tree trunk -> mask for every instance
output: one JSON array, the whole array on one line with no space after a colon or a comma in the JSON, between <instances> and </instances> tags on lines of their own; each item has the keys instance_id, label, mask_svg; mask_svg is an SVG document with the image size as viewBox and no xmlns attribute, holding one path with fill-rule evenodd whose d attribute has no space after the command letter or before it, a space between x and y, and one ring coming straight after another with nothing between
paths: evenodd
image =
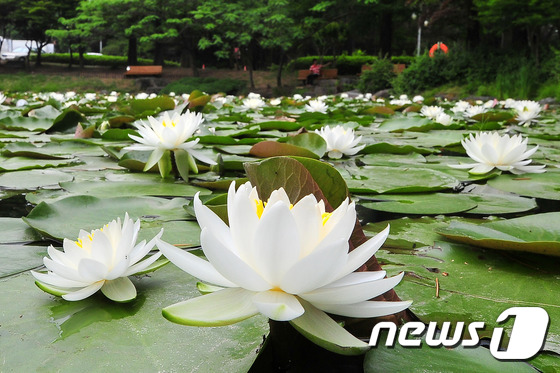
<instances>
[{"instance_id":1,"label":"tree trunk","mask_svg":"<svg viewBox=\"0 0 560 373\"><path fill-rule=\"evenodd\" d=\"M128 40L128 52L127 61L128 65L136 65L138 64L137 53L137 38L133 36L130 36Z\"/></svg>"},{"instance_id":2,"label":"tree trunk","mask_svg":"<svg viewBox=\"0 0 560 373\"><path fill-rule=\"evenodd\" d=\"M72 69L72 63L73 55L73 51L71 47L69 49L69 55L70 55L68 68L71 69Z\"/></svg>"},{"instance_id":3,"label":"tree trunk","mask_svg":"<svg viewBox=\"0 0 560 373\"><path fill-rule=\"evenodd\" d=\"M277 74L277 87L282 87L282 82L281 80L283 67L284 61L285 52L282 49L280 56L280 60L278 69Z\"/></svg>"},{"instance_id":4,"label":"tree trunk","mask_svg":"<svg viewBox=\"0 0 560 373\"><path fill-rule=\"evenodd\" d=\"M154 46L154 57L153 61L154 65L162 65L162 67L164 63L163 48L163 44L155 41Z\"/></svg>"},{"instance_id":5,"label":"tree trunk","mask_svg":"<svg viewBox=\"0 0 560 373\"><path fill-rule=\"evenodd\" d=\"M42 47L43 46L38 43L37 42L38 47L37 49L37 53L35 65L37 67L41 66L41 61Z\"/></svg>"},{"instance_id":6,"label":"tree trunk","mask_svg":"<svg viewBox=\"0 0 560 373\"><path fill-rule=\"evenodd\" d=\"M380 36L381 34L380 46L381 52L384 57L386 55L391 56L392 52L392 48L393 26L392 17L393 15L391 11L385 11L380 14Z\"/></svg>"},{"instance_id":7,"label":"tree trunk","mask_svg":"<svg viewBox=\"0 0 560 373\"><path fill-rule=\"evenodd\" d=\"M83 69L85 64L84 57L84 52L85 48L80 46L78 49L79 55L79 65L80 69Z\"/></svg>"}]
</instances>

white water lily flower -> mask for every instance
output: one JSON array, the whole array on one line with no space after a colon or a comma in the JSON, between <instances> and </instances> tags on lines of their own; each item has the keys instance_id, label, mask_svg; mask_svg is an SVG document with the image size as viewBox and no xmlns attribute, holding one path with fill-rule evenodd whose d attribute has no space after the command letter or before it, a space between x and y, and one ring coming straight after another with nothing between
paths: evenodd
<instances>
[{"instance_id":1,"label":"white water lily flower","mask_svg":"<svg viewBox=\"0 0 560 373\"><path fill-rule=\"evenodd\" d=\"M452 109L451 107L451 111L455 114L461 114L463 113L471 106L469 102L463 101L458 101L458 103L457 101Z\"/></svg>"},{"instance_id":2,"label":"white water lily flower","mask_svg":"<svg viewBox=\"0 0 560 373\"><path fill-rule=\"evenodd\" d=\"M417 95L413 97L412 101L416 103L420 103L424 101L424 97L420 95Z\"/></svg>"},{"instance_id":3,"label":"white water lily flower","mask_svg":"<svg viewBox=\"0 0 560 373\"><path fill-rule=\"evenodd\" d=\"M528 158L538 150L538 145L527 151L527 138L523 139L521 135L515 135L511 137L506 134L501 136L496 132L483 132L475 135L471 134L461 142L466 151L468 156L478 163L470 164L448 165L454 168L472 168L468 173L477 174L484 174L496 168L503 171L509 171L514 174L531 173L541 173L545 172L544 165L527 165L533 161Z\"/></svg>"},{"instance_id":4,"label":"white water lily flower","mask_svg":"<svg viewBox=\"0 0 560 373\"><path fill-rule=\"evenodd\" d=\"M146 99L150 96L146 93L142 92L140 93L138 93L135 98L138 99Z\"/></svg>"},{"instance_id":5,"label":"white water lily flower","mask_svg":"<svg viewBox=\"0 0 560 373\"><path fill-rule=\"evenodd\" d=\"M470 106L465 109L464 114L466 117L470 118L476 115L480 114L485 113L488 109L482 105L476 105L474 106Z\"/></svg>"},{"instance_id":6,"label":"white water lily flower","mask_svg":"<svg viewBox=\"0 0 560 373\"><path fill-rule=\"evenodd\" d=\"M182 150L188 153L188 155L208 164L214 165L216 162L196 150L195 147L199 141L199 139L188 141L198 129L203 120L202 114L188 111L182 114L175 112L171 118L169 113L165 112L160 120L150 116L148 117L149 125L142 121L138 124L135 124L141 137L129 134L129 137L139 143L125 148L127 150L152 151L151 155L146 163L144 170L148 170L154 166L162 157L167 150L177 151Z\"/></svg>"},{"instance_id":7,"label":"white water lily flower","mask_svg":"<svg viewBox=\"0 0 560 373\"><path fill-rule=\"evenodd\" d=\"M438 114L433 120L437 123L447 126L453 123L453 118L449 115L447 113L441 112L443 113Z\"/></svg>"},{"instance_id":8,"label":"white water lily flower","mask_svg":"<svg viewBox=\"0 0 560 373\"><path fill-rule=\"evenodd\" d=\"M44 257L43 261L48 273L30 271L36 280L37 285L43 290L52 294L60 296L69 301L78 301L86 298L101 290L108 298L118 302L132 301L136 296L136 289L128 276L145 271L161 256L161 252L141 261L154 246L156 240L161 237L163 230L148 243L144 240L136 244L137 237L140 227L140 221L133 222L126 213L122 225L120 218L112 221L101 228L88 232L81 230L76 242L65 238L63 244L64 251L59 251L51 245L47 250L50 257Z\"/></svg>"},{"instance_id":9,"label":"white water lily flower","mask_svg":"<svg viewBox=\"0 0 560 373\"><path fill-rule=\"evenodd\" d=\"M2 103L6 100L6 96L1 92L0 93L0 105L2 105Z\"/></svg>"},{"instance_id":10,"label":"white water lily flower","mask_svg":"<svg viewBox=\"0 0 560 373\"><path fill-rule=\"evenodd\" d=\"M444 113L444 109L442 107L436 106L423 106L420 111L420 114L432 120L436 118L439 114Z\"/></svg>"},{"instance_id":11,"label":"white water lily flower","mask_svg":"<svg viewBox=\"0 0 560 373\"><path fill-rule=\"evenodd\" d=\"M260 110L261 108L265 106L265 101L263 100L259 97L250 97L244 100L243 101L243 108L247 110Z\"/></svg>"},{"instance_id":12,"label":"white water lily flower","mask_svg":"<svg viewBox=\"0 0 560 373\"><path fill-rule=\"evenodd\" d=\"M265 204L260 200L255 188L248 182L235 191L235 182L230 185L227 203L229 226L200 201L197 194L194 201L196 216L201 228L201 245L208 261L158 239L157 245L167 258L181 269L202 280L224 288L208 295L188 300L165 308L162 313L169 320L187 325L214 326L231 324L260 313L274 320L281 321L292 320L304 314L303 299L322 311L350 317L374 317L391 314L406 309L412 302L380 302L368 300L389 291L400 282L404 274L385 279L385 271L369 272L354 272L372 256L387 238L389 227L349 253L349 242L356 220L355 205L345 200L333 213L326 213L324 202L318 201L311 193L292 206L284 189L275 190Z\"/></svg>"},{"instance_id":13,"label":"white water lily flower","mask_svg":"<svg viewBox=\"0 0 560 373\"><path fill-rule=\"evenodd\" d=\"M319 130L314 130L318 134L326 141L327 145L328 158L339 159L344 155L350 156L355 154L365 147L365 145L357 146L361 140L362 136L355 138L354 131L353 129L347 129L340 125L334 126L336 127L324 126Z\"/></svg>"},{"instance_id":14,"label":"white water lily flower","mask_svg":"<svg viewBox=\"0 0 560 373\"><path fill-rule=\"evenodd\" d=\"M258 93L251 92L246 96L249 98L261 98L261 95Z\"/></svg>"},{"instance_id":15,"label":"white water lily flower","mask_svg":"<svg viewBox=\"0 0 560 373\"><path fill-rule=\"evenodd\" d=\"M523 125L526 127L530 126L533 122L537 122L540 115L542 109L539 103L534 101L528 100L524 100L522 101L517 101L513 106L517 114L515 118L518 121L519 125Z\"/></svg>"},{"instance_id":16,"label":"white water lily flower","mask_svg":"<svg viewBox=\"0 0 560 373\"><path fill-rule=\"evenodd\" d=\"M277 106L281 104L281 99L279 98L272 98L274 99L270 99L269 104L272 106Z\"/></svg>"},{"instance_id":17,"label":"white water lily flower","mask_svg":"<svg viewBox=\"0 0 560 373\"><path fill-rule=\"evenodd\" d=\"M321 113L326 114L328 107L322 100L316 99L318 100L310 100L304 107L307 112L317 112Z\"/></svg>"}]
</instances>

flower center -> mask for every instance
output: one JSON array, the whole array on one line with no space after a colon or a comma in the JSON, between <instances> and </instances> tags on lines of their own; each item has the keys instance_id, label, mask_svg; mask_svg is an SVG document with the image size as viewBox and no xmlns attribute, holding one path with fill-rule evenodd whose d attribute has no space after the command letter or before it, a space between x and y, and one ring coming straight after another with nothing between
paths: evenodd
<instances>
[{"instance_id":1,"label":"flower center","mask_svg":"<svg viewBox=\"0 0 560 373\"><path fill-rule=\"evenodd\" d=\"M167 125L165 121L162 121L162 123L163 127L167 127ZM175 122L171 121L171 126L174 127L176 126Z\"/></svg>"},{"instance_id":2,"label":"flower center","mask_svg":"<svg viewBox=\"0 0 560 373\"><path fill-rule=\"evenodd\" d=\"M256 205L256 212L259 219L260 219L262 215L267 204L267 202L263 202L262 200L258 199L254 199L254 201ZM293 204L290 204L289 207L290 211L293 207Z\"/></svg>"},{"instance_id":3,"label":"flower center","mask_svg":"<svg viewBox=\"0 0 560 373\"><path fill-rule=\"evenodd\" d=\"M326 212L321 215L323 227L325 225L332 215L332 213L331 213Z\"/></svg>"},{"instance_id":4,"label":"flower center","mask_svg":"<svg viewBox=\"0 0 560 373\"><path fill-rule=\"evenodd\" d=\"M78 247L83 248L83 242L81 238L77 238L79 239L76 241L75 241ZM91 243L92 239L93 241L94 232L92 231L89 235L88 233L88 237Z\"/></svg>"}]
</instances>

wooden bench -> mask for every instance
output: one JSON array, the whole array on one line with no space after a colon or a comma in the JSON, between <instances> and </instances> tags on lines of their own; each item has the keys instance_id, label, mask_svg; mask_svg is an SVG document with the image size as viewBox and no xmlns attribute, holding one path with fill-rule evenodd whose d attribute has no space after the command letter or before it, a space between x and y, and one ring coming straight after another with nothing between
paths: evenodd
<instances>
[{"instance_id":1,"label":"wooden bench","mask_svg":"<svg viewBox=\"0 0 560 373\"><path fill-rule=\"evenodd\" d=\"M318 80L333 79L337 79L338 77L338 69L334 68L335 69L321 69L321 73L319 77L317 78ZM297 80L305 82L306 81L309 74L310 74L310 70L298 70L298 75Z\"/></svg>"},{"instance_id":2,"label":"wooden bench","mask_svg":"<svg viewBox=\"0 0 560 373\"><path fill-rule=\"evenodd\" d=\"M162 75L162 66L158 65L153 65L149 66L128 66L125 73L125 76L158 76Z\"/></svg>"}]
</instances>

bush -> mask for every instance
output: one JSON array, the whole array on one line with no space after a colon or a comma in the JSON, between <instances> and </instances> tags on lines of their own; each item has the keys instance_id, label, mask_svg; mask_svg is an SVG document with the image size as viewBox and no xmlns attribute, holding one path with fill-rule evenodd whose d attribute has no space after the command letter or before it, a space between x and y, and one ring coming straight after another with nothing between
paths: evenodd
<instances>
[{"instance_id":1,"label":"bush","mask_svg":"<svg viewBox=\"0 0 560 373\"><path fill-rule=\"evenodd\" d=\"M360 55L359 53L351 56L347 55L333 56L323 56L323 64L330 62L332 68L338 68L338 75L356 75L361 73L362 67L364 65L370 65L377 61L379 57L374 56ZM300 57L291 61L288 65L288 69L293 70L299 70L308 69L311 65L314 58L321 62L321 56L308 56L304 57ZM415 57L405 56L393 56L390 61L395 64L399 63L409 65L415 60Z\"/></svg>"},{"instance_id":2,"label":"bush","mask_svg":"<svg viewBox=\"0 0 560 373\"><path fill-rule=\"evenodd\" d=\"M84 55L84 61L85 65L98 66L107 66L112 68L127 67L127 57L120 56L98 55ZM70 53L54 53L52 54L42 54L41 56L42 62L68 64L70 63ZM138 65L152 65L153 61L149 59L138 59ZM79 65L79 56L77 53L73 53L72 58L72 65ZM165 61L166 66L180 66L178 63L171 61ZM32 54L31 59L32 61L37 58Z\"/></svg>"},{"instance_id":3,"label":"bush","mask_svg":"<svg viewBox=\"0 0 560 373\"><path fill-rule=\"evenodd\" d=\"M391 87L391 82L395 75L393 68L393 63L387 59L378 59L371 66L372 70L367 70L362 73L358 84L358 88L361 92L366 93L368 92L373 93Z\"/></svg>"},{"instance_id":4,"label":"bush","mask_svg":"<svg viewBox=\"0 0 560 373\"><path fill-rule=\"evenodd\" d=\"M207 77L186 77L171 83L162 89L161 93L167 93L174 92L177 94L189 93L195 90L199 90L208 94L223 93L234 95L244 94L246 90L247 82L242 80L230 79L222 79Z\"/></svg>"},{"instance_id":5,"label":"bush","mask_svg":"<svg viewBox=\"0 0 560 373\"><path fill-rule=\"evenodd\" d=\"M460 48L450 49L449 54L437 53L432 59L426 54L419 57L399 75L393 81L393 87L397 93L417 94L427 89L453 82L459 84L465 81L469 72L470 65L468 56Z\"/></svg>"}]
</instances>

